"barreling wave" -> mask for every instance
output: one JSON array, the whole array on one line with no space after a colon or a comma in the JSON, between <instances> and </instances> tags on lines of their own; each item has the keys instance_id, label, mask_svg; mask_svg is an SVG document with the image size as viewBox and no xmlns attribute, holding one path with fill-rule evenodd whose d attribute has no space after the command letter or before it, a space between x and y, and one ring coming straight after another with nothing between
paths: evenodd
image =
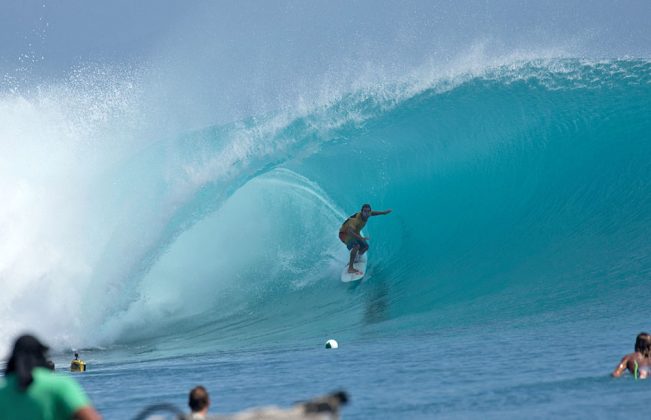
<instances>
[{"instance_id":1,"label":"barreling wave","mask_svg":"<svg viewBox=\"0 0 651 420\"><path fill-rule=\"evenodd\" d=\"M322 106L246 120L148 144L94 175L86 191L90 204L76 209L83 214L87 227L69 226L94 252L77 251L85 266L72 274L80 290L64 315L73 317L75 327L59 340L93 345L136 343L185 350L323 338L328 335L396 334L416 328L427 330L450 324L512 319L536 313L562 311L609 300L613 308L623 303L622 293L638 296L651 269L648 240L651 227L651 62L640 60L579 61L570 59L520 62L428 81L416 80L352 92ZM337 279L348 254L336 235L340 222L364 203L395 210L390 216L373 218L367 228L371 238L369 274L361 285L345 286ZM37 286L71 270L33 276L22 270L20 276ZM20 309L18 291L6 298L3 322ZM3 277L10 281L19 275L5 268Z\"/></svg>"}]
</instances>

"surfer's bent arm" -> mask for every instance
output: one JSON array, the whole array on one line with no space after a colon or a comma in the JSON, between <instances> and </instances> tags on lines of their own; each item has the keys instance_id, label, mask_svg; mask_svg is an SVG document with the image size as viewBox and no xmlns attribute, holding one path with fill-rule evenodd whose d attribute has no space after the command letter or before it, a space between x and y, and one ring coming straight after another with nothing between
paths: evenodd
<instances>
[{"instance_id":1,"label":"surfer's bent arm","mask_svg":"<svg viewBox=\"0 0 651 420\"><path fill-rule=\"evenodd\" d=\"M619 377L626 371L629 357L630 356L626 355L622 359L611 375L614 377Z\"/></svg>"},{"instance_id":2,"label":"surfer's bent arm","mask_svg":"<svg viewBox=\"0 0 651 420\"><path fill-rule=\"evenodd\" d=\"M373 211L371 212L371 216L384 215L391 213L392 210L390 209L383 211Z\"/></svg>"},{"instance_id":3,"label":"surfer's bent arm","mask_svg":"<svg viewBox=\"0 0 651 420\"><path fill-rule=\"evenodd\" d=\"M350 226L347 228L347 232L353 236L360 240L364 241L368 238L363 237L359 234L351 227Z\"/></svg>"}]
</instances>

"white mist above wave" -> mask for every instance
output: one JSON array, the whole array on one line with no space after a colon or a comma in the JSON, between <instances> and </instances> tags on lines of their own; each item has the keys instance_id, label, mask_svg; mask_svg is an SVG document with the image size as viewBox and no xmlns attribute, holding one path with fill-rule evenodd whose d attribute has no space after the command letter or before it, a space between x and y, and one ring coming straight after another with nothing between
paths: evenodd
<instances>
[{"instance_id":1,"label":"white mist above wave","mask_svg":"<svg viewBox=\"0 0 651 420\"><path fill-rule=\"evenodd\" d=\"M3 291L0 301L0 320L5 338L0 345L0 351L4 351L12 338L21 331L30 330L48 338L48 342L56 347L79 345L85 329L84 314L79 312L79 307L92 283L94 267L102 252L102 244L110 234L111 224L97 219L94 213L98 195L97 180L131 148L138 148L131 136L138 134L138 126L133 123L133 101L136 93L129 78L99 71L93 74L76 74L64 83L43 86L19 94L16 90L0 94L0 193L3 203L0 213L0 230L1 240L0 275Z\"/></svg>"}]
</instances>

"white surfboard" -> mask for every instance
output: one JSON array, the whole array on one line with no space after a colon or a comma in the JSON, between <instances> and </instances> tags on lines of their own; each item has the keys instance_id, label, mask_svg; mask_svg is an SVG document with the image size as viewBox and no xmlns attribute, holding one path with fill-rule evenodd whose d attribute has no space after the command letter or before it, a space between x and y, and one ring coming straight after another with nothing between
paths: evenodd
<instances>
[{"instance_id":1,"label":"white surfboard","mask_svg":"<svg viewBox=\"0 0 651 420\"><path fill-rule=\"evenodd\" d=\"M341 282L350 282L360 280L363 278L366 273L367 262L368 258L368 251L364 255L358 256L356 260L352 266L362 274L352 273L348 273L348 264L347 262L342 271L341 278Z\"/></svg>"}]
</instances>

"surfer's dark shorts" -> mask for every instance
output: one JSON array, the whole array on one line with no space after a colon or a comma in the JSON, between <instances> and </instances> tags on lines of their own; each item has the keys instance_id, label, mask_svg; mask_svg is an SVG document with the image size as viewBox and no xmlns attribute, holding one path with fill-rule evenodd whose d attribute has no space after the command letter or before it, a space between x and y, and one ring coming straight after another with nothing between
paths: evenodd
<instances>
[{"instance_id":1,"label":"surfer's dark shorts","mask_svg":"<svg viewBox=\"0 0 651 420\"><path fill-rule=\"evenodd\" d=\"M356 245L359 245L359 249L362 250L369 248L365 241L359 240L359 239L352 236L353 235L349 236L342 232L340 232L339 235L340 240L346 245L348 250L352 250Z\"/></svg>"}]
</instances>

